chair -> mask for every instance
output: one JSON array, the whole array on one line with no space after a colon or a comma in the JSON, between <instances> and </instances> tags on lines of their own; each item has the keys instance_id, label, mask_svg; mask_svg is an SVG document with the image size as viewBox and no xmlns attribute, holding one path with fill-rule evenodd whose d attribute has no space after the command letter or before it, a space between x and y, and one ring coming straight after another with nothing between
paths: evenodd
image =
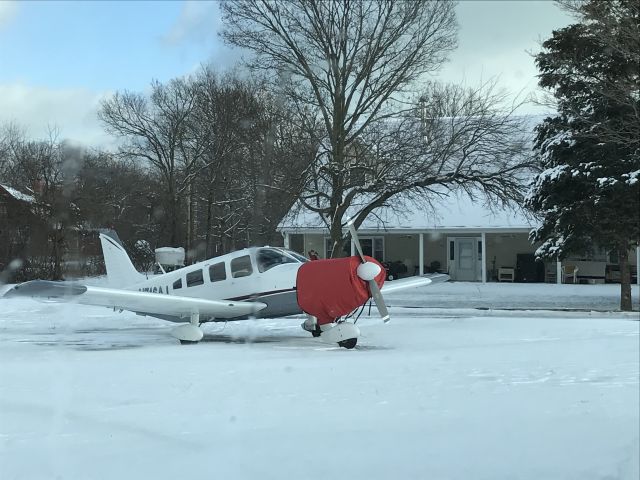
<instances>
[{"instance_id":1,"label":"chair","mask_svg":"<svg viewBox=\"0 0 640 480\"><path fill-rule=\"evenodd\" d=\"M552 267L548 267L545 271L545 282L548 283L556 283L557 281L557 271L555 265L550 266Z\"/></svg>"},{"instance_id":2,"label":"chair","mask_svg":"<svg viewBox=\"0 0 640 480\"><path fill-rule=\"evenodd\" d=\"M514 282L515 270L513 267L500 267L498 270L498 281L501 282Z\"/></svg>"},{"instance_id":3,"label":"chair","mask_svg":"<svg viewBox=\"0 0 640 480\"><path fill-rule=\"evenodd\" d=\"M576 265L562 265L562 279L563 283L572 283L577 284L577 273L579 269ZM567 279L572 280L571 282L567 282Z\"/></svg>"}]
</instances>

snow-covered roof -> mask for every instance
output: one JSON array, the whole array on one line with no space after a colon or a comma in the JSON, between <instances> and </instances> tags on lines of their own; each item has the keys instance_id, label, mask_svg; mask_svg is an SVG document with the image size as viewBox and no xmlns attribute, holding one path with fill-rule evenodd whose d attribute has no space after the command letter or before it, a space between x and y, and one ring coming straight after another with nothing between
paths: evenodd
<instances>
[{"instance_id":1,"label":"snow-covered roof","mask_svg":"<svg viewBox=\"0 0 640 480\"><path fill-rule=\"evenodd\" d=\"M0 187L6 191L10 195L16 199L16 200L28 203L35 203L35 199L32 195L25 194L4 184L0 184Z\"/></svg>"},{"instance_id":2,"label":"snow-covered roof","mask_svg":"<svg viewBox=\"0 0 640 480\"><path fill-rule=\"evenodd\" d=\"M400 214L388 209L379 209L370 214L358 230L365 232L369 231L382 232L386 231L397 233L424 231L518 231L527 232L536 225L536 221L520 209L512 208L489 207L481 200L473 200L466 194L452 194L447 197L433 202L433 209L426 209L418 205L410 205ZM327 231L318 214L307 210L295 215L289 215L280 222L277 230L287 233L309 233Z\"/></svg>"}]
</instances>

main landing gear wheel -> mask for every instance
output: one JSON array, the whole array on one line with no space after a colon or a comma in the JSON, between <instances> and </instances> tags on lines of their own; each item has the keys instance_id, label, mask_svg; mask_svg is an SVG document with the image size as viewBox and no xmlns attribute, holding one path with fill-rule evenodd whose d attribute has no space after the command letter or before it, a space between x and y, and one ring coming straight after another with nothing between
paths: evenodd
<instances>
[{"instance_id":1,"label":"main landing gear wheel","mask_svg":"<svg viewBox=\"0 0 640 480\"><path fill-rule=\"evenodd\" d=\"M356 346L357 342L357 338L351 338L346 340L338 342L338 346L348 349L352 349Z\"/></svg>"},{"instance_id":2,"label":"main landing gear wheel","mask_svg":"<svg viewBox=\"0 0 640 480\"><path fill-rule=\"evenodd\" d=\"M178 339L182 345L198 343L204 336L202 329L200 328L199 315L197 312L193 312L190 316L190 322L181 325L172 329L171 333L174 338Z\"/></svg>"}]
</instances>

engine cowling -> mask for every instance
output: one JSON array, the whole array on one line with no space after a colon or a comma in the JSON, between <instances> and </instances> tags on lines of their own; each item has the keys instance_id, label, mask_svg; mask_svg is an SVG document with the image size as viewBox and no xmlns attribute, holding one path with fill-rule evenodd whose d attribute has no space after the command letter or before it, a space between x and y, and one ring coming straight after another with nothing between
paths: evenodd
<instances>
[{"instance_id":1,"label":"engine cowling","mask_svg":"<svg viewBox=\"0 0 640 480\"><path fill-rule=\"evenodd\" d=\"M297 300L300 307L304 312L317 317L319 325L333 322L337 318L348 314L366 302L371 296L367 282L359 274L359 267L369 264L365 269L365 275L371 275L377 269L377 273L372 277L381 288L385 278L385 270L373 257L365 257L366 263L362 263L359 257L354 257L312 261L306 263L299 268L297 275Z\"/></svg>"}]
</instances>

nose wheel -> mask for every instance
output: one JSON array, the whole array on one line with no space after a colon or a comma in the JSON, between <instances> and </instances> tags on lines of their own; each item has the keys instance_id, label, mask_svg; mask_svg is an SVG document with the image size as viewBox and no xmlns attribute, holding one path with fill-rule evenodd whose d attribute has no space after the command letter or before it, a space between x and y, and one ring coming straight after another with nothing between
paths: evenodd
<instances>
[{"instance_id":1,"label":"nose wheel","mask_svg":"<svg viewBox=\"0 0 640 480\"><path fill-rule=\"evenodd\" d=\"M348 349L352 349L356 346L357 342L357 338L352 338L338 342L338 346Z\"/></svg>"},{"instance_id":2,"label":"nose wheel","mask_svg":"<svg viewBox=\"0 0 640 480\"><path fill-rule=\"evenodd\" d=\"M358 328L355 324L348 322L341 322L321 325L321 340L327 343L337 344L341 347L348 349L353 349L356 345L360 332Z\"/></svg>"}]
</instances>

